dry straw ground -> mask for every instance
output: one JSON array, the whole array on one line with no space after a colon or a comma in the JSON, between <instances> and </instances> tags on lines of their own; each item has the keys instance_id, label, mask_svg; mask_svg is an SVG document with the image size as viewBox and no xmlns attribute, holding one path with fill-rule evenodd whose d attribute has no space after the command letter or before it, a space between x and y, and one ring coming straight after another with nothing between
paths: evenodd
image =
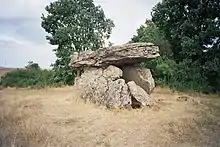
<instances>
[{"instance_id":1,"label":"dry straw ground","mask_svg":"<svg viewBox=\"0 0 220 147\"><path fill-rule=\"evenodd\" d=\"M122 110L118 111L114 110L109 111L88 103L86 104L75 97L76 91L70 87L63 88L38 90L16 89L8 89L0 90L0 146L3 147L89 147L164 147L216 147L220 146L220 98L214 96L194 95L179 93L174 93L167 89L157 88L152 96L156 98L157 104L152 108L147 108L139 110Z\"/></svg>"}]
</instances>

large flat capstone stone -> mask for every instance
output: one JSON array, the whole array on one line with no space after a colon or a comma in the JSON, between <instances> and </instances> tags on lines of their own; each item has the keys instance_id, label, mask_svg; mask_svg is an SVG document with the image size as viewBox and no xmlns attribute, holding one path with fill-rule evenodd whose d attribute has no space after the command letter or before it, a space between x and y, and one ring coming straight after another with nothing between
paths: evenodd
<instances>
[{"instance_id":1,"label":"large flat capstone stone","mask_svg":"<svg viewBox=\"0 0 220 147\"><path fill-rule=\"evenodd\" d=\"M79 52L81 53L75 52L71 57L70 66L71 66L75 68L92 67L106 67L110 65L114 65L120 67L126 65L133 65L143 61L149 60L160 56L159 53L159 47L151 43L130 43L132 44L128 44L113 46L109 47L101 48L95 51L89 51Z\"/></svg>"}]
</instances>

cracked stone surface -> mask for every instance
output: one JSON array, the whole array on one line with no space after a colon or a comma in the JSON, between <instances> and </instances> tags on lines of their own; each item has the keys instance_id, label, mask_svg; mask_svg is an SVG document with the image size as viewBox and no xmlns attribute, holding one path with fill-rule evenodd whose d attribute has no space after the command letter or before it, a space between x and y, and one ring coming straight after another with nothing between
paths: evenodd
<instances>
[{"instance_id":1,"label":"cracked stone surface","mask_svg":"<svg viewBox=\"0 0 220 147\"><path fill-rule=\"evenodd\" d=\"M75 88L76 87L77 88L80 95L79 96L86 101L91 101L96 104L105 106L108 108L122 108L127 107L132 104L131 103L131 98L129 90L127 85L124 79L121 79L121 78L123 74L122 70L114 66L109 66L106 68L95 68L93 67L89 68L85 68L84 71L81 76L76 78Z\"/></svg>"},{"instance_id":2,"label":"cracked stone surface","mask_svg":"<svg viewBox=\"0 0 220 147\"><path fill-rule=\"evenodd\" d=\"M124 66L123 68L122 66L123 74L123 79L125 79L126 83L131 82L129 81L134 81L137 85L144 89L148 94L151 94L153 90L155 87L155 82L152 76L150 69L140 67L130 66Z\"/></svg>"},{"instance_id":3,"label":"cracked stone surface","mask_svg":"<svg viewBox=\"0 0 220 147\"><path fill-rule=\"evenodd\" d=\"M144 89L137 85L134 81L131 81L127 83L128 86L132 96L133 96L132 98L136 99L134 100L140 103L140 107L143 106L151 106L151 104L150 97Z\"/></svg>"},{"instance_id":4,"label":"cracked stone surface","mask_svg":"<svg viewBox=\"0 0 220 147\"><path fill-rule=\"evenodd\" d=\"M73 53L71 57L70 66L75 67L73 68L92 67L106 67L110 65L120 66L129 65L133 65L138 63L144 61L156 58L160 56L159 51L159 47L151 43L132 43L128 44L120 45L108 47L97 49L99 50L91 51L91 50L78 53L78 52Z\"/></svg>"}]
</instances>

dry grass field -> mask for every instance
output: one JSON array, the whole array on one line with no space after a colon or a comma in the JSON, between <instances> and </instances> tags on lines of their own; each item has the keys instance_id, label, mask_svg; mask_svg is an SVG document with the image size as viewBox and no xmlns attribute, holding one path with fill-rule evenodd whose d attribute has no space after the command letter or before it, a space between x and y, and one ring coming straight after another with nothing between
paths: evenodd
<instances>
[{"instance_id":1,"label":"dry grass field","mask_svg":"<svg viewBox=\"0 0 220 147\"><path fill-rule=\"evenodd\" d=\"M71 87L35 90L21 89L8 89L0 90L0 146L3 147L220 147L220 100L217 96L194 94L175 93L165 88L156 88L152 97L156 98L156 104L151 108L147 108L136 110L107 110L89 103L85 103L75 97L76 91Z\"/></svg>"}]
</instances>

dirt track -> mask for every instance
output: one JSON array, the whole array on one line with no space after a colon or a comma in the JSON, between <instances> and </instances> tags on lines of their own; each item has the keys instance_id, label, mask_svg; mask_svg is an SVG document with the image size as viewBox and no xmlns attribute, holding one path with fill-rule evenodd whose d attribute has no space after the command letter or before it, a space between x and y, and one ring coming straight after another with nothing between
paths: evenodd
<instances>
[{"instance_id":1,"label":"dirt track","mask_svg":"<svg viewBox=\"0 0 220 147\"><path fill-rule=\"evenodd\" d=\"M152 96L158 101L153 108L147 108L140 110L126 110L110 111L82 101L73 96L75 92L73 88L69 87L65 88L36 90L7 89L0 92L0 146L13 146L32 147L37 146L42 147L44 146L63 147L67 146L72 147L95 147L99 146L106 147L183 147L216 147L220 146L220 99L213 96L206 96L186 95L179 93L174 93L166 89L157 88Z\"/></svg>"}]
</instances>

